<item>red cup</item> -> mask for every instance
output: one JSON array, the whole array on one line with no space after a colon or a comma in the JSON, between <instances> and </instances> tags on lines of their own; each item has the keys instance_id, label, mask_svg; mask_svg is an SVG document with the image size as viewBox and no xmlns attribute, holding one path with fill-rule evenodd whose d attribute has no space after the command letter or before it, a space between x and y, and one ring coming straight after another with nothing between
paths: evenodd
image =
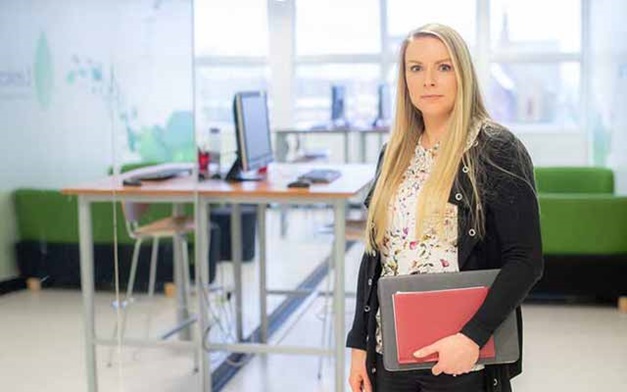
<instances>
[{"instance_id":1,"label":"red cup","mask_svg":"<svg viewBox=\"0 0 627 392\"><path fill-rule=\"evenodd\" d=\"M199 171L207 174L210 161L210 155L208 151L204 151L200 149L198 149L198 163Z\"/></svg>"}]
</instances>

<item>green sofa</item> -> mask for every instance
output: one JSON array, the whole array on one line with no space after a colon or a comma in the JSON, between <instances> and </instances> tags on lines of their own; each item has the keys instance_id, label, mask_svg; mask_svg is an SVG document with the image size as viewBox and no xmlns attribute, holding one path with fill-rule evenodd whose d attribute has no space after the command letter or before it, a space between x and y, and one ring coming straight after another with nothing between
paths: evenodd
<instances>
[{"instance_id":1,"label":"green sofa","mask_svg":"<svg viewBox=\"0 0 627 392\"><path fill-rule=\"evenodd\" d=\"M41 279L45 286L71 288L80 286L80 267L78 241L78 213L76 197L63 195L57 190L18 189L14 192L13 198L18 236L15 251L18 268L23 278L35 277ZM113 289L114 273L113 260L117 249L121 282L127 281L134 241L128 236L122 211L119 202L116 207L117 221L117 239L118 247L114 247L113 203L103 203L92 204L92 231L94 246L94 275L96 287L100 289ZM161 288L163 283L172 281L172 263L173 251L171 241L161 241L159 252L159 267L157 271L157 289ZM136 285L140 289L147 287L147 281L150 252L150 243L146 243L141 248ZM171 215L171 206L167 204L154 204L143 219L148 221ZM212 246L210 260L210 277L215 276L215 263L219 257L219 241ZM217 225L212 225L212 235L221 238ZM193 238L190 238L190 247L193 247Z\"/></svg>"},{"instance_id":2,"label":"green sofa","mask_svg":"<svg viewBox=\"0 0 627 392\"><path fill-rule=\"evenodd\" d=\"M80 287L78 239L78 213L76 197L63 195L57 190L18 189L12 194L18 232L18 241L15 246L16 258L21 277L25 278L34 277L42 279L47 286L62 287ZM115 208L117 219L117 247L114 247L113 203L92 203L92 231L94 245L95 283L99 289L112 289L114 281L113 269L114 251L117 251L120 264L120 281L126 283L134 242L128 235L120 203ZM231 260L230 213L229 207L213 205L210 212L211 247L209 251L210 280L214 278L217 261ZM242 206L242 261L254 260L255 248L256 209L252 206ZM172 281L172 265L173 249L171 241L161 241L159 247L159 264L156 280L158 290L165 282ZM139 289L147 286L151 242L143 244L140 254L136 284ZM143 217L140 224L172 215L172 205L168 203L152 203L149 210ZM142 162L122 165L121 173L158 164L159 162ZM193 205L186 204L183 212L188 215L193 214ZM193 251L194 240L193 235L189 240L191 255ZM114 169L108 168L108 175L112 174ZM192 276L195 270L191 267L190 272Z\"/></svg>"},{"instance_id":3,"label":"green sofa","mask_svg":"<svg viewBox=\"0 0 627 392\"><path fill-rule=\"evenodd\" d=\"M532 292L539 294L551 294L582 295L611 298L627 295L627 196L618 196L614 194L614 173L608 168L578 167L537 167L535 173L539 200L541 229L545 262L545 275Z\"/></svg>"}]
</instances>

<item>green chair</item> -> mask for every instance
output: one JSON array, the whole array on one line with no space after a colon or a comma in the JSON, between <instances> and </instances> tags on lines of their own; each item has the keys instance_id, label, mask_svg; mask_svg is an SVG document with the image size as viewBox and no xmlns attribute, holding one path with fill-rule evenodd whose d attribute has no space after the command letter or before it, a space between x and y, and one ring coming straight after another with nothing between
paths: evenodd
<instances>
[{"instance_id":1,"label":"green chair","mask_svg":"<svg viewBox=\"0 0 627 392\"><path fill-rule=\"evenodd\" d=\"M540 211L540 223L545 263L545 274L534 290L537 293L568 295L581 295L608 298L613 298L627 295L627 252L627 196L614 195L614 175L611 169L594 167L536 167L535 172Z\"/></svg>"}]
</instances>

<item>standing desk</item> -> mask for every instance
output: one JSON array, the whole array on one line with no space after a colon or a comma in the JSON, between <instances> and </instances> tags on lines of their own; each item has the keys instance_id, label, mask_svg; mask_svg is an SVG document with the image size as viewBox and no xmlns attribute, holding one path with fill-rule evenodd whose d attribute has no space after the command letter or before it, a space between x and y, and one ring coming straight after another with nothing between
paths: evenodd
<instances>
[{"instance_id":1,"label":"standing desk","mask_svg":"<svg viewBox=\"0 0 627 392\"><path fill-rule=\"evenodd\" d=\"M297 128L277 129L272 132L276 135L276 140L277 160L280 162L285 162L289 151L289 146L287 140L288 135L296 135L299 140L303 136L311 135L334 134L340 134L343 136L344 158L344 163L349 163L350 159L349 148L349 134L355 134L359 135L359 163L366 163L366 139L369 134L377 134L379 137L379 144L383 145L383 137L390 132L389 127L374 127L368 128L346 127L338 127L336 128L321 129L313 128L311 129Z\"/></svg>"},{"instance_id":2,"label":"standing desk","mask_svg":"<svg viewBox=\"0 0 627 392\"><path fill-rule=\"evenodd\" d=\"M374 167L370 165L355 165L327 166L342 171L342 176L330 184L315 185L308 189L289 189L286 185L300 174L310 169L311 165L270 164L267 180L260 182L229 183L221 180L195 181L191 176L174 178L163 182L147 182L140 187L122 186L122 179L139 173L136 171L66 188L61 193L78 196L81 279L85 328L85 346L88 392L97 392L96 345L115 345L116 341L98 339L95 334L94 309L94 274L91 203L104 201L171 202L179 206L183 203L195 203L195 229L196 241L195 264L195 281L198 294L197 324L199 329L193 341L172 341L154 340L144 341L125 339L123 344L140 346L176 344L194 351L198 357L200 373L198 391L211 391L211 374L210 363L203 347L202 337L209 326L206 309L209 305L203 291L208 285L209 273L208 269L209 231L208 227L209 203L230 203L233 207L231 228L236 300L237 329L239 342L234 344L206 344L209 350L225 350L234 352L299 354L306 355L329 355L335 357L335 391L344 391L345 381L344 347L345 329L344 311L345 305L344 274L345 242L345 213L347 200L365 188L373 178ZM295 204L328 203L334 208L334 241L332 255L335 271L334 278L333 301L335 341L333 350L298 346L268 345L268 320L266 296L272 292L266 288L266 249L265 212L268 203ZM254 204L258 206L259 241L260 247L259 261L260 285L261 343L241 343L242 317L241 247L242 240L239 214L241 204ZM181 165L170 164L149 168L153 171L160 168L177 167ZM174 208L175 213L180 212L181 208Z\"/></svg>"},{"instance_id":3,"label":"standing desk","mask_svg":"<svg viewBox=\"0 0 627 392\"><path fill-rule=\"evenodd\" d=\"M288 141L290 135L296 136L299 146L303 137L317 135L343 135L344 163L348 164L351 160L350 155L349 135L353 134L359 136L359 163L363 164L367 163L367 150L366 146L367 136L373 134L378 135L379 146L383 146L383 140L384 136L389 134L390 128L385 125L380 127L339 127L317 128L289 128L272 130L276 138L276 144L275 149L278 162L287 162L290 147ZM285 237L288 229L287 218L288 209L286 205L282 205L280 215L280 228L281 238Z\"/></svg>"}]
</instances>

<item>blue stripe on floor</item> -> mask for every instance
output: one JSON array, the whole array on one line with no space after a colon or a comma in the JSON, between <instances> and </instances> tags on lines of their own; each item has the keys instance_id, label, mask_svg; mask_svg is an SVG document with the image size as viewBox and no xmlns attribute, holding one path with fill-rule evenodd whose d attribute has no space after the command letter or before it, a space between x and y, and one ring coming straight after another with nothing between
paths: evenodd
<instances>
[{"instance_id":1,"label":"blue stripe on floor","mask_svg":"<svg viewBox=\"0 0 627 392\"><path fill-rule=\"evenodd\" d=\"M217 392L221 391L243 366L235 366L231 364L245 363L255 354L239 353L233 353L229 355L228 359L221 363L212 373L212 390ZM269 316L268 334L270 338L281 326L298 308L305 300L307 296L291 296L282 302ZM329 255L323 262L318 265L312 273L308 276L297 286L297 290L312 290L316 288L328 273L329 258L333 256ZM244 342L260 342L260 326L253 331L251 335L245 338ZM348 251L355 241L346 241L346 251Z\"/></svg>"}]
</instances>

